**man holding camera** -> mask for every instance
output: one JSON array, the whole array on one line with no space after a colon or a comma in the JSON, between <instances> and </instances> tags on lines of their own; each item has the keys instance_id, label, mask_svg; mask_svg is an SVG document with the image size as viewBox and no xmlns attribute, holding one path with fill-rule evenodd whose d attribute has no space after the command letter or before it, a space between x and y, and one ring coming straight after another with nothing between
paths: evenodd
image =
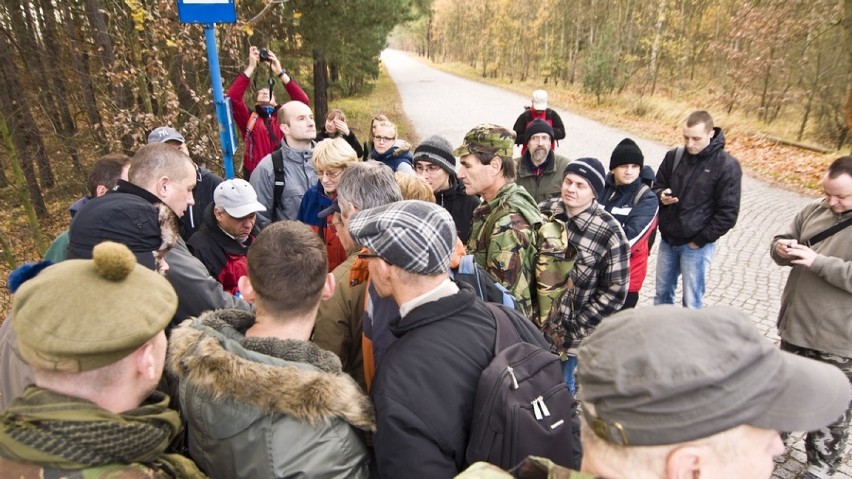
<instances>
[{"instance_id":1,"label":"man holding camera","mask_svg":"<svg viewBox=\"0 0 852 479\"><path fill-rule=\"evenodd\" d=\"M226 95L231 98L234 121L242 133L245 144L245 150L243 166L243 176L248 178L260 160L276 149L282 141L283 135L275 120L276 114L281 105L276 103L272 89L274 79L271 75L267 84L257 90L254 111L250 113L244 99L244 95L251 81L251 77L260 62L268 63L272 74L280 79L291 99L309 105L310 101L302 88L286 73L274 53L251 45L247 68L237 76Z\"/></svg>"}]
</instances>

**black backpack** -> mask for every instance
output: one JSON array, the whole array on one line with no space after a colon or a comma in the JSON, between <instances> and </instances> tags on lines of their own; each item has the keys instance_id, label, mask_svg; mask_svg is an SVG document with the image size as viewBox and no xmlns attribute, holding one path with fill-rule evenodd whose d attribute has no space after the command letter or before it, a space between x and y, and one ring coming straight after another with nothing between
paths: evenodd
<instances>
[{"instance_id":1,"label":"black backpack","mask_svg":"<svg viewBox=\"0 0 852 479\"><path fill-rule=\"evenodd\" d=\"M559 357L550 352L542 335L531 322L518 313L493 304L486 303L494 316L497 327L495 346L496 355L480 376L475 398L473 418L465 460L470 464L479 461L486 461L507 470L529 455L546 457L562 466L578 469L581 456L574 400L564 381Z\"/></svg>"}]
</instances>

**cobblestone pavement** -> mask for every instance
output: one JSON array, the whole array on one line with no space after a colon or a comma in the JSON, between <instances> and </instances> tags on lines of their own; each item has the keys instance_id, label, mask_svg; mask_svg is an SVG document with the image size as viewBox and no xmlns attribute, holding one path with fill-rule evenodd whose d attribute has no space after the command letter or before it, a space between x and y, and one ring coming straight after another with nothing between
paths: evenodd
<instances>
[{"instance_id":1,"label":"cobblestone pavement","mask_svg":"<svg viewBox=\"0 0 852 479\"><path fill-rule=\"evenodd\" d=\"M707 283L706 304L725 304L735 306L749 313L758 328L771 340L778 341L775 322L780 305L780 297L787 275L787 270L774 264L768 253L771 237L789 226L794 214L813 198L807 197L771 186L759 180L745 176L743 180L741 209L737 225L720 240ZM460 78L428 67L403 53L389 50L383 53L382 58L402 97L404 110L421 139L434 134L445 136L454 146L459 145L466 131L480 123L495 123L511 128L524 106L529 104L529 98L488 85ZM556 150L569 158L596 157L606 166L613 148L625 137L632 137L643 151L646 163L656 168L669 147L573 114L567 110L556 108L566 126L566 137ZM801 435L794 435L789 451L777 468L773 477L793 478L802 470L805 458ZM652 304L654 288L656 245L640 298L640 306ZM852 459L848 448L844 464L835 477L852 478Z\"/></svg>"}]
</instances>

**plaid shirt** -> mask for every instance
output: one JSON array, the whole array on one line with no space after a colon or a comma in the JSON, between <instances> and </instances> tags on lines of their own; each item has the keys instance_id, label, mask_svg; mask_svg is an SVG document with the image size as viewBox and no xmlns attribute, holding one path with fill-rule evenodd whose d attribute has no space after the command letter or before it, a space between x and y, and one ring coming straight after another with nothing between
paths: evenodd
<instances>
[{"instance_id":1,"label":"plaid shirt","mask_svg":"<svg viewBox=\"0 0 852 479\"><path fill-rule=\"evenodd\" d=\"M629 243L619 223L595 201L584 211L573 217L567 217L561 197L540 203L540 208L546 216L550 215L565 222L569 242L577 248L578 254L575 266L571 273L572 287L566 290L559 301L559 306L553 308L544 325L544 331L554 339L554 351L561 354L578 345L580 340L586 337L602 319L620 309L626 298L629 280Z\"/></svg>"}]
</instances>

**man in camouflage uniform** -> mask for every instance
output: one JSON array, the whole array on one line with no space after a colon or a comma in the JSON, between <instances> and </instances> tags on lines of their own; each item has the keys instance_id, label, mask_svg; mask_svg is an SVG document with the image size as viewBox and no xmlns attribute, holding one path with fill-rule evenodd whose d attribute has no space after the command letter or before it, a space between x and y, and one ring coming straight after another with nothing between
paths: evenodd
<instances>
[{"instance_id":1,"label":"man in camouflage uniform","mask_svg":"<svg viewBox=\"0 0 852 479\"><path fill-rule=\"evenodd\" d=\"M535 231L542 219L534 200L526 190L515 183L515 169L512 157L515 134L510 130L493 124L482 124L469 131L465 136L462 145L455 149L454 155L461 158L457 176L464 186L466 195L478 195L482 197L482 204L474 210L470 235L467 245L467 252L474 255L478 263L494 275L516 298L527 316L531 318L535 316L535 309L531 291L534 287Z\"/></svg>"},{"instance_id":2,"label":"man in camouflage uniform","mask_svg":"<svg viewBox=\"0 0 852 479\"><path fill-rule=\"evenodd\" d=\"M543 326L543 331L553 339L553 350L562 356L566 382L571 390L575 390L573 373L578 363L574 352L580 341L590 333L607 316L619 310L626 299L629 280L629 243L620 225L596 200L601 197L604 188L605 172L601 163L595 158L581 158L570 163L564 170L560 197L539 204L543 215L549 219L564 222L568 243L574 246L577 252L576 261L570 275L570 283L558 303L553 306Z\"/></svg>"},{"instance_id":3,"label":"man in camouflage uniform","mask_svg":"<svg viewBox=\"0 0 852 479\"><path fill-rule=\"evenodd\" d=\"M825 197L806 206L797 214L788 230L774 237L770 251L772 259L779 265L792 267L783 293L778 325L783 350L833 365L841 369L852 383L852 329L849 325L852 309L852 224L821 240L814 237L834 226L852 220L852 155L836 159L830 166L822 182ZM852 413L848 407L844 415L831 424L808 433L805 442L808 464L804 477L809 479L830 477L842 462ZM813 394L821 395L823 391L813 390Z\"/></svg>"},{"instance_id":4,"label":"man in camouflage uniform","mask_svg":"<svg viewBox=\"0 0 852 479\"><path fill-rule=\"evenodd\" d=\"M43 270L17 290L10 320L17 336L20 354L32 368L36 385L29 387L9 405L0 420L0 476L26 479L51 477L74 478L200 478L204 476L188 458L165 452L181 431L181 422L177 412L168 408L169 397L155 390L163 372L167 343L164 330L177 308L177 295L166 279L136 262L133 254L125 245L107 242L94 247L92 260L68 260Z\"/></svg>"}]
</instances>

